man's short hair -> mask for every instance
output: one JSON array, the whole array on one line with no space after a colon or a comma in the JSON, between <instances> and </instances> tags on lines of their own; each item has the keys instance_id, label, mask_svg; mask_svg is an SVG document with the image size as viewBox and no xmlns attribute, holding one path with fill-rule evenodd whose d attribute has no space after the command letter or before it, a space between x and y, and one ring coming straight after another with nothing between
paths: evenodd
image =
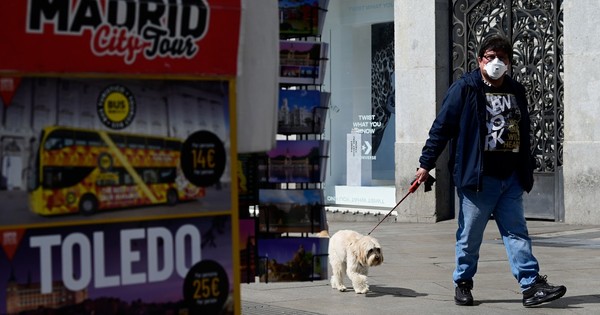
<instances>
[{"instance_id":1,"label":"man's short hair","mask_svg":"<svg viewBox=\"0 0 600 315\"><path fill-rule=\"evenodd\" d=\"M507 37L499 34L494 34L485 38L482 43L479 50L478 55L479 58L482 58L487 50L501 51L506 53L512 64L513 54L513 50L512 45Z\"/></svg>"}]
</instances>

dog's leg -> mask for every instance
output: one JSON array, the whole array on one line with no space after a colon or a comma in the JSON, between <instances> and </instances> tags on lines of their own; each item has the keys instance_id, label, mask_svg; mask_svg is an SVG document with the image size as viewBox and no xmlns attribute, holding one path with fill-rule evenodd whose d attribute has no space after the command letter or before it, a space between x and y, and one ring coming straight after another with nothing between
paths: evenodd
<instances>
[{"instance_id":1,"label":"dog's leg","mask_svg":"<svg viewBox=\"0 0 600 315\"><path fill-rule=\"evenodd\" d=\"M355 261L349 261L347 271L348 276L351 280L355 293L360 294L364 294L369 291L369 287L367 278L368 268L363 267Z\"/></svg>"},{"instance_id":2,"label":"dog's leg","mask_svg":"<svg viewBox=\"0 0 600 315\"><path fill-rule=\"evenodd\" d=\"M342 292L346 291L346 287L343 285L343 281L345 272L346 265L345 262L342 262L336 259L333 259L329 262L331 262L332 271L331 284L332 288Z\"/></svg>"}]
</instances>

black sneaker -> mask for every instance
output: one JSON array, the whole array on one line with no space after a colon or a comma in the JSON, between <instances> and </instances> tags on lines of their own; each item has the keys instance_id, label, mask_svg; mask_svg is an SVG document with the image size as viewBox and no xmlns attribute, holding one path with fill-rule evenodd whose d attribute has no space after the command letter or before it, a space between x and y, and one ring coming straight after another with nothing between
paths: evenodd
<instances>
[{"instance_id":1,"label":"black sneaker","mask_svg":"<svg viewBox=\"0 0 600 315\"><path fill-rule=\"evenodd\" d=\"M473 282L471 281L462 281L458 283L455 289L455 295L454 299L456 305L467 306L472 306L473 304L473 297L471 293L471 291L473 287Z\"/></svg>"},{"instance_id":2,"label":"black sneaker","mask_svg":"<svg viewBox=\"0 0 600 315\"><path fill-rule=\"evenodd\" d=\"M562 285L558 286L553 286L547 282L547 276L538 276L536 281L530 288L526 289L523 293L523 305L527 307L529 306L533 306L552 301L557 299L563 296L566 292L566 287Z\"/></svg>"}]
</instances>

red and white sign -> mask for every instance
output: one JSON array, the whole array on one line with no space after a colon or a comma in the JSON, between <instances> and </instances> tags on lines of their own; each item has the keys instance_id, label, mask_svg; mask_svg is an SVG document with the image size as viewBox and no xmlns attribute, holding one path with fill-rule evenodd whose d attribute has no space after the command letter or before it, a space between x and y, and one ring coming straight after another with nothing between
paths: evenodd
<instances>
[{"instance_id":1,"label":"red and white sign","mask_svg":"<svg viewBox=\"0 0 600 315\"><path fill-rule=\"evenodd\" d=\"M235 76L237 71L237 59L241 10L240 0L99 0L95 1L77 0L32 0L4 1L0 2L0 46L0 73L38 74L59 73L129 74L138 75L194 75Z\"/></svg>"},{"instance_id":2,"label":"red and white sign","mask_svg":"<svg viewBox=\"0 0 600 315\"><path fill-rule=\"evenodd\" d=\"M17 77L6 77L0 76L0 97L7 108L9 106L16 91L20 83L21 78Z\"/></svg>"}]
</instances>

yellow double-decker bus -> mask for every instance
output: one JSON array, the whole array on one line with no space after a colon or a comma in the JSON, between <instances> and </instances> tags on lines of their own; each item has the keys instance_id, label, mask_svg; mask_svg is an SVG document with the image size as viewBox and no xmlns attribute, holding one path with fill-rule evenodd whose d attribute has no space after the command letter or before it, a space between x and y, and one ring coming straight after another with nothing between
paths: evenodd
<instances>
[{"instance_id":1,"label":"yellow double-decker bus","mask_svg":"<svg viewBox=\"0 0 600 315\"><path fill-rule=\"evenodd\" d=\"M43 215L53 215L75 213L91 214L99 210L134 207L157 204L175 204L179 201L197 199L205 195L205 189L189 183L185 178L179 166L182 143L179 139L155 136L140 135L67 127L54 126L44 128L41 133L38 152L35 158L35 165L30 183L30 191L29 196L31 209L36 213Z\"/></svg>"}]
</instances>

